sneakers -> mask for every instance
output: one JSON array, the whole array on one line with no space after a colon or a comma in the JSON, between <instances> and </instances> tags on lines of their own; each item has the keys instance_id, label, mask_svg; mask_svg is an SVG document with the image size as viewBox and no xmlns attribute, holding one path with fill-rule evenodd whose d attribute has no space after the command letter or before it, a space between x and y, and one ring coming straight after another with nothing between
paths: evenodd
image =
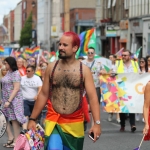
<instances>
[{"instance_id":1,"label":"sneakers","mask_svg":"<svg viewBox=\"0 0 150 150\"><path fill-rule=\"evenodd\" d=\"M113 114L110 113L108 116L108 121L111 122L112 120Z\"/></svg>"},{"instance_id":2,"label":"sneakers","mask_svg":"<svg viewBox=\"0 0 150 150\"><path fill-rule=\"evenodd\" d=\"M117 123L120 123L120 119L116 119Z\"/></svg>"},{"instance_id":3,"label":"sneakers","mask_svg":"<svg viewBox=\"0 0 150 150\"><path fill-rule=\"evenodd\" d=\"M124 132L125 131L125 127L121 127L120 130L120 132Z\"/></svg>"},{"instance_id":4,"label":"sneakers","mask_svg":"<svg viewBox=\"0 0 150 150\"><path fill-rule=\"evenodd\" d=\"M136 121L139 121L140 119L140 115L139 114L135 114Z\"/></svg>"}]
</instances>

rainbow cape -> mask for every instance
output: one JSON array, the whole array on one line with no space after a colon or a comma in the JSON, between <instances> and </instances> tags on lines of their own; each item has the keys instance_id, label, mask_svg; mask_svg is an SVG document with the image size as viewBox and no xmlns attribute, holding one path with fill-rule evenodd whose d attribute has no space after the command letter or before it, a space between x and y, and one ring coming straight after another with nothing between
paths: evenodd
<instances>
[{"instance_id":1,"label":"rainbow cape","mask_svg":"<svg viewBox=\"0 0 150 150\"><path fill-rule=\"evenodd\" d=\"M49 145L52 149L56 149L55 144L54 146L52 141L51 143L51 137L52 139L54 135L56 139L54 140L58 140L59 135L60 136L62 141L63 146L63 150L82 150L83 148L84 136L84 132L83 121L84 121L82 109L80 109L73 113L69 115L62 115L55 112L52 107L50 100L48 100L48 105L46 118L45 123L45 150L49 149ZM59 143L58 141L56 142Z\"/></svg>"}]
</instances>

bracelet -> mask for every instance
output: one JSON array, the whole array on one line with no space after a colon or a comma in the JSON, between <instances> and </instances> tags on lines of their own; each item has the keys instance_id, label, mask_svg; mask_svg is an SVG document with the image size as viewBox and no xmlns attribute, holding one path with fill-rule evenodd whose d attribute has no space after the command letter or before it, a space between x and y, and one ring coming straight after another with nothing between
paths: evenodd
<instances>
[{"instance_id":1,"label":"bracelet","mask_svg":"<svg viewBox=\"0 0 150 150\"><path fill-rule=\"evenodd\" d=\"M32 118L30 118L28 119L36 122L36 119Z\"/></svg>"}]
</instances>

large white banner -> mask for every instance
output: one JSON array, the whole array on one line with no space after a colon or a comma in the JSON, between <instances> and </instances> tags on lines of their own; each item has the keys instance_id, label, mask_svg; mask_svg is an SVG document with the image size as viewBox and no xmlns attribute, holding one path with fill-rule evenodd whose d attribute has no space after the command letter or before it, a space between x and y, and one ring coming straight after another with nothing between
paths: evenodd
<instances>
[{"instance_id":1,"label":"large white banner","mask_svg":"<svg viewBox=\"0 0 150 150\"><path fill-rule=\"evenodd\" d=\"M113 77L111 77L108 75L100 76L100 80L102 96L103 102L102 100L102 105L104 109L104 111L108 112L112 112L117 113L117 112L128 113L143 113L144 95L144 90L147 83L148 82L150 81L150 73L141 74L129 73L127 74L119 74Z\"/></svg>"}]
</instances>

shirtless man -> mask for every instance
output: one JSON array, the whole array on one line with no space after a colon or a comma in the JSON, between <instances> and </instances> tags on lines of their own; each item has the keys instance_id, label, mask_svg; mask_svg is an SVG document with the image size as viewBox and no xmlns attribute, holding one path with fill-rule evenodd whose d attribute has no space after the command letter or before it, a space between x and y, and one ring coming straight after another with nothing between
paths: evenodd
<instances>
[{"instance_id":1,"label":"shirtless man","mask_svg":"<svg viewBox=\"0 0 150 150\"><path fill-rule=\"evenodd\" d=\"M98 139L101 133L100 120L100 109L96 92L94 84L92 75L90 69L79 61L75 59L75 55L80 45L80 40L77 34L73 32L65 32L61 38L59 44L59 61L50 63L46 71L44 82L42 89L35 104L34 109L31 116L29 120L28 129L35 129L36 122L35 121L38 116L44 107L48 99L48 110L45 123L45 133L46 137L45 144L45 150L56 149L63 150L64 146L71 150L82 150L83 148L84 133L83 122L84 121L82 107L82 97L84 89L86 90L88 96L92 114L94 119L94 125L90 128L89 135L92 131L94 134L94 142ZM71 142L75 140L77 142ZM52 139L56 137L56 139ZM57 140L60 139L61 141Z\"/></svg>"}]
</instances>

